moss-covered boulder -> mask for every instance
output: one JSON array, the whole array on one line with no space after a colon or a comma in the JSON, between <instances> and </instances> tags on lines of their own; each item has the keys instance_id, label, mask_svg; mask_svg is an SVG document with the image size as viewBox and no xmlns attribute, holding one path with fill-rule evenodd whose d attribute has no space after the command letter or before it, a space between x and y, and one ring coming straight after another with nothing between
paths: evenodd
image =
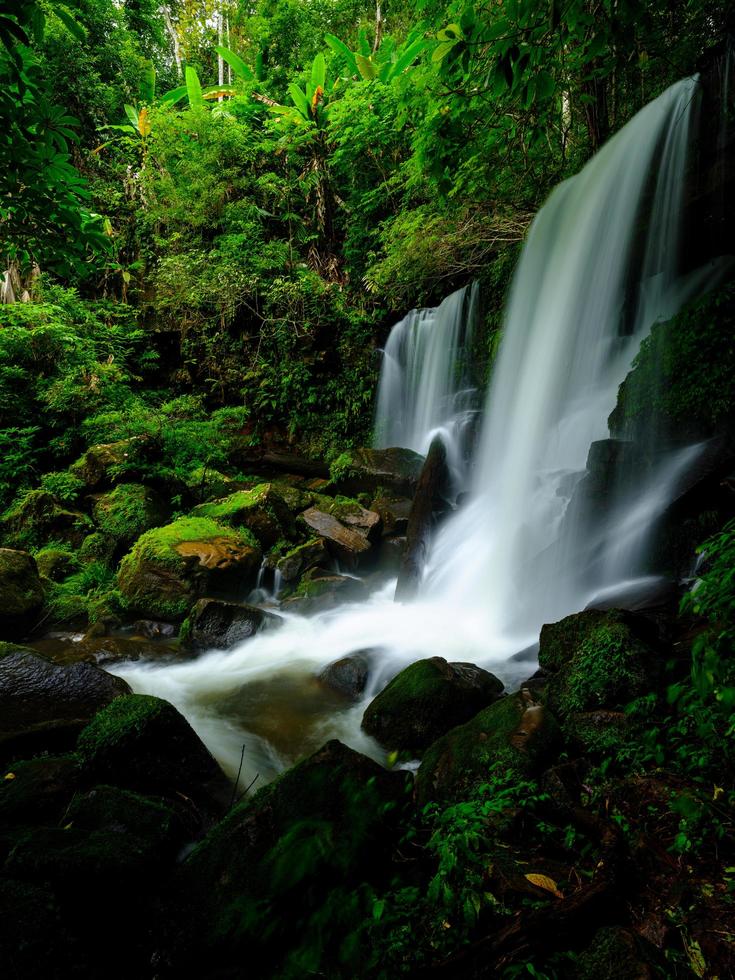
<instances>
[{"instance_id":1,"label":"moss-covered boulder","mask_svg":"<svg viewBox=\"0 0 735 980\"><path fill-rule=\"evenodd\" d=\"M52 540L64 542L74 548L78 547L85 534L91 530L92 523L89 517L81 511L62 502L46 489L37 489L29 492L18 499L5 513L2 518L3 535L8 543L39 547Z\"/></svg>"},{"instance_id":2,"label":"moss-covered boulder","mask_svg":"<svg viewBox=\"0 0 735 980\"><path fill-rule=\"evenodd\" d=\"M170 516L170 511L160 496L150 488L138 483L124 483L98 498L94 504L93 513L94 520L103 534L119 543L128 547L146 531L164 524Z\"/></svg>"},{"instance_id":3,"label":"moss-covered boulder","mask_svg":"<svg viewBox=\"0 0 735 980\"><path fill-rule=\"evenodd\" d=\"M241 490L227 497L197 506L192 512L192 516L209 518L234 527L248 529L264 547L270 547L284 537L291 537L293 533L293 521L291 512L279 489L273 483L264 483L256 486L250 490Z\"/></svg>"},{"instance_id":4,"label":"moss-covered boulder","mask_svg":"<svg viewBox=\"0 0 735 980\"><path fill-rule=\"evenodd\" d=\"M209 467L200 466L193 469L185 479L185 484L195 501L204 502L224 497L231 492L233 482L232 478L217 470Z\"/></svg>"},{"instance_id":5,"label":"moss-covered boulder","mask_svg":"<svg viewBox=\"0 0 735 980\"><path fill-rule=\"evenodd\" d=\"M55 547L46 547L35 553L35 559L39 574L57 583L62 581L79 570L80 566L80 561L76 553L67 549Z\"/></svg>"},{"instance_id":6,"label":"moss-covered boulder","mask_svg":"<svg viewBox=\"0 0 735 980\"><path fill-rule=\"evenodd\" d=\"M104 831L135 836L145 842L152 855L161 856L161 850L169 852L169 856L174 858L176 849L186 840L186 828L175 808L163 799L148 797L111 785L97 785L86 792L75 794L64 815L66 824L85 831Z\"/></svg>"},{"instance_id":7,"label":"moss-covered boulder","mask_svg":"<svg viewBox=\"0 0 735 980\"><path fill-rule=\"evenodd\" d=\"M415 491L424 460L423 456L408 449L398 448L379 449L359 448L339 457L331 466L332 484L337 492L353 496L360 493L366 493L372 496L382 490L397 496L412 497Z\"/></svg>"},{"instance_id":8,"label":"moss-covered boulder","mask_svg":"<svg viewBox=\"0 0 735 980\"><path fill-rule=\"evenodd\" d=\"M8 644L0 644L0 753L5 759L43 750L53 751L64 750L71 746L78 733L100 709L130 691L126 682L89 663L56 664L29 649Z\"/></svg>"},{"instance_id":9,"label":"moss-covered boulder","mask_svg":"<svg viewBox=\"0 0 735 980\"><path fill-rule=\"evenodd\" d=\"M187 931L189 942L202 943L205 958L213 948L231 953L250 949L256 959L250 962L254 975L277 975L276 965L286 949L297 947L330 900L340 906L359 882L375 882L385 875L400 805L409 798L410 780L405 772L389 772L338 742L332 741L246 801L235 807L192 852L183 867L182 886L191 897L190 918L198 927ZM188 948L187 957L197 952Z\"/></svg>"},{"instance_id":10,"label":"moss-covered boulder","mask_svg":"<svg viewBox=\"0 0 735 980\"><path fill-rule=\"evenodd\" d=\"M79 549L78 555L80 562L94 562L99 561L106 565L111 566L114 562L115 554L117 550L117 541L112 537L100 531L96 531L85 536Z\"/></svg>"},{"instance_id":11,"label":"moss-covered boulder","mask_svg":"<svg viewBox=\"0 0 735 980\"><path fill-rule=\"evenodd\" d=\"M356 601L366 596L366 584L360 579L350 576L339 575L321 568L311 568L304 574L295 590L283 603L284 609L304 613L321 612L348 601Z\"/></svg>"},{"instance_id":12,"label":"moss-covered boulder","mask_svg":"<svg viewBox=\"0 0 735 980\"><path fill-rule=\"evenodd\" d=\"M297 582L306 571L317 566L326 566L329 562L329 555L322 538L311 538L310 540L291 549L277 561L276 568L279 573L284 584L289 585Z\"/></svg>"},{"instance_id":13,"label":"moss-covered boulder","mask_svg":"<svg viewBox=\"0 0 735 980\"><path fill-rule=\"evenodd\" d=\"M279 621L276 617L255 606L205 598L197 601L191 611L187 620L186 639L188 645L198 649L228 649L253 636L269 623L273 625Z\"/></svg>"},{"instance_id":14,"label":"moss-covered boulder","mask_svg":"<svg viewBox=\"0 0 735 980\"><path fill-rule=\"evenodd\" d=\"M411 752L422 751L451 729L468 721L484 708L496 701L503 691L503 683L489 672L470 663L450 663L438 656L415 662L400 672L368 706L362 720L362 728L387 748Z\"/></svg>"},{"instance_id":15,"label":"moss-covered boulder","mask_svg":"<svg viewBox=\"0 0 735 980\"><path fill-rule=\"evenodd\" d=\"M595 933L588 947L579 955L574 974L574 980L651 980L666 974L666 962L651 943L635 933L618 926L606 926Z\"/></svg>"},{"instance_id":16,"label":"moss-covered boulder","mask_svg":"<svg viewBox=\"0 0 735 980\"><path fill-rule=\"evenodd\" d=\"M602 611L588 610L543 627L540 636L539 663L550 674L546 695L549 706L563 720L578 712L588 712L603 708L619 709L651 688L652 681L662 666L656 651L641 638L640 631L646 627L633 614L618 610Z\"/></svg>"},{"instance_id":17,"label":"moss-covered boulder","mask_svg":"<svg viewBox=\"0 0 735 980\"><path fill-rule=\"evenodd\" d=\"M525 690L495 702L476 715L470 722L454 728L427 749L417 774L415 788L420 805L433 800L456 800L471 792L472 788L487 781L494 771L520 780L536 774L554 758L559 746L559 729L554 716Z\"/></svg>"},{"instance_id":18,"label":"moss-covered boulder","mask_svg":"<svg viewBox=\"0 0 735 980\"><path fill-rule=\"evenodd\" d=\"M127 608L146 617L178 620L183 619L197 598L205 594L239 594L253 586L263 557L259 544L247 529L236 531L205 517L187 517L145 533L122 562L117 577L118 587Z\"/></svg>"},{"instance_id":19,"label":"moss-covered boulder","mask_svg":"<svg viewBox=\"0 0 735 980\"><path fill-rule=\"evenodd\" d=\"M13 763L10 767L0 770L0 826L27 825L41 823L58 824L81 782L82 772L79 758L73 754L57 756L43 756Z\"/></svg>"},{"instance_id":20,"label":"moss-covered boulder","mask_svg":"<svg viewBox=\"0 0 735 980\"><path fill-rule=\"evenodd\" d=\"M89 448L85 452L70 468L71 473L92 489L111 484L121 477L121 473L127 469L142 450L146 441L142 436L108 443L95 445Z\"/></svg>"},{"instance_id":21,"label":"moss-covered boulder","mask_svg":"<svg viewBox=\"0 0 735 980\"><path fill-rule=\"evenodd\" d=\"M97 714L78 737L77 751L85 767L95 780L138 792L165 795L181 794L194 800L210 814L225 806L230 796L229 783L214 759L183 716L167 701L147 695L130 695L117 699Z\"/></svg>"},{"instance_id":22,"label":"moss-covered boulder","mask_svg":"<svg viewBox=\"0 0 735 980\"><path fill-rule=\"evenodd\" d=\"M44 592L35 560L27 552L0 548L0 635L7 637L16 637L28 632L35 626L36 620L44 601Z\"/></svg>"}]
</instances>

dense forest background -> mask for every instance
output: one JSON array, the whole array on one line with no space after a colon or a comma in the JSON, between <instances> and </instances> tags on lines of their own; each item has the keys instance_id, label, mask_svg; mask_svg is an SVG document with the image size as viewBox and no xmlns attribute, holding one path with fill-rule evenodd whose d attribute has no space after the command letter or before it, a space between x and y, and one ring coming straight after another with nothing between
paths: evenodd
<instances>
[{"instance_id":1,"label":"dense forest background","mask_svg":"<svg viewBox=\"0 0 735 980\"><path fill-rule=\"evenodd\" d=\"M483 378L496 345L504 292L529 220L554 184L579 166L640 107L722 45L729 4L600 2L365 2L361 0L262 0L258 3L85 0L41 3L5 1L0 16L2 99L0 251L6 271L4 297L42 302L3 306L0 354L0 493L5 507L46 470L59 471L89 443L163 431L172 422L189 424L188 437L169 461L181 479L203 464L223 465L235 430L257 442L293 440L330 461L352 443L368 441L380 344L390 323L412 306L433 303L472 278L481 279L485 328L478 341L477 372Z\"/></svg>"}]
</instances>

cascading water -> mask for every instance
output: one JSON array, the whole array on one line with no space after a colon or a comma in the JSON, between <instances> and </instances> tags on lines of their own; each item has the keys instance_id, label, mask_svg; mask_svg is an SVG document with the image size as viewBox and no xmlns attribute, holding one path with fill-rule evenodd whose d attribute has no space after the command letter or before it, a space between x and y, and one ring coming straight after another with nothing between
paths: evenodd
<instances>
[{"instance_id":1,"label":"cascading water","mask_svg":"<svg viewBox=\"0 0 735 980\"><path fill-rule=\"evenodd\" d=\"M375 444L377 448L399 447L411 449L425 455L434 437L440 435L447 449L447 459L456 489L463 487L466 466L467 436L475 410L475 390L470 383L467 367L477 314L478 288L476 283L469 287L463 287L450 295L436 308L413 310L393 327L385 347L378 390L375 426Z\"/></svg>"},{"instance_id":2,"label":"cascading water","mask_svg":"<svg viewBox=\"0 0 735 980\"><path fill-rule=\"evenodd\" d=\"M609 504L606 520L594 522L569 504L583 478L590 445L607 436L607 418L636 350L655 319L669 315L698 284L692 275L683 285L677 279L677 232L695 81L685 79L644 109L576 176L557 189L534 222L514 279L503 341L490 392L469 503L445 525L434 544L427 574L415 602L394 604L392 581L364 601L307 618L287 614L280 628L260 634L228 652L213 651L189 663L123 665L116 670L138 691L156 694L176 703L230 773L237 770L243 743L247 756L242 779L268 778L279 768L333 736L380 758L381 752L358 728L365 704L402 666L427 655L481 663L511 685L529 674L529 665L511 656L536 640L541 625L584 607L589 598L638 575L643 532L665 505L696 448L663 459L636 493L621 492ZM414 313L395 328L388 345L379 405L380 442L425 450L430 435L453 419L457 374L449 363L455 356L463 296L455 294L431 314ZM371 674L363 702L347 709L321 694L313 678L328 663L359 650L370 650ZM435 347L446 316L445 350ZM397 390L401 371L410 399ZM431 320L437 336L421 333Z\"/></svg>"}]
</instances>

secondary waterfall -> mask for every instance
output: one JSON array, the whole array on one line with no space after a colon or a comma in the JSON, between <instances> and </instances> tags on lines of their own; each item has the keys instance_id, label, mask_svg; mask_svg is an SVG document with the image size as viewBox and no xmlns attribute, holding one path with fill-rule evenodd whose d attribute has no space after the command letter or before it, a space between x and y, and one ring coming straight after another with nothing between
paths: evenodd
<instances>
[{"instance_id":1,"label":"secondary waterfall","mask_svg":"<svg viewBox=\"0 0 735 980\"><path fill-rule=\"evenodd\" d=\"M281 626L226 652L213 651L193 661L173 664L126 664L116 670L138 691L164 696L183 711L218 758L234 775L245 742L244 784L259 772L262 780L333 735L380 758L382 752L359 731L364 704L403 666L428 655L481 663L511 685L527 677L534 665L511 656L536 641L541 625L584 607L590 598L640 575L641 545L652 520L664 508L696 447L664 459L645 484L612 497L605 520L573 519L573 493L584 476L591 445L607 436L607 419L640 341L657 318L669 316L698 284L696 275L679 282L677 229L696 81L685 79L647 106L575 176L557 189L535 219L514 278L502 344L489 394L469 502L446 524L434 545L427 574L417 600L405 605L392 603L395 582L388 582L367 600L310 617L287 614ZM424 450L432 431L451 425L457 409L452 394L462 390L456 367L461 316L467 297L456 293L435 311L414 312L395 329L388 346L378 414L381 440ZM372 652L371 674L363 703L348 708L319 700L314 674L335 659L366 648Z\"/></svg>"},{"instance_id":2,"label":"secondary waterfall","mask_svg":"<svg viewBox=\"0 0 735 980\"><path fill-rule=\"evenodd\" d=\"M457 489L463 485L469 429L473 416L475 390L469 378L468 364L477 315L478 288L476 283L469 287L463 287L450 295L436 308L412 310L392 328L385 348L378 389L375 428L375 444L377 448L401 446L426 455L433 438L438 434L446 445L448 463Z\"/></svg>"}]
</instances>

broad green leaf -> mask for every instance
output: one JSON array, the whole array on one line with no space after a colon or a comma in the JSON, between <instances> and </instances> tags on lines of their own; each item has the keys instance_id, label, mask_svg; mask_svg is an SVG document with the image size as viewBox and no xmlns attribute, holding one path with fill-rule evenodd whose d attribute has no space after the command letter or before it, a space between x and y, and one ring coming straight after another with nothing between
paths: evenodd
<instances>
[{"instance_id":1,"label":"broad green leaf","mask_svg":"<svg viewBox=\"0 0 735 980\"><path fill-rule=\"evenodd\" d=\"M218 45L214 47L216 51L238 76L247 81L252 81L255 77L253 72L248 65L244 62L242 58L229 49L223 46Z\"/></svg>"},{"instance_id":2,"label":"broad green leaf","mask_svg":"<svg viewBox=\"0 0 735 980\"><path fill-rule=\"evenodd\" d=\"M446 41L438 44L432 54L432 63L440 63L452 49L456 46L457 42L455 41Z\"/></svg>"},{"instance_id":3,"label":"broad green leaf","mask_svg":"<svg viewBox=\"0 0 735 980\"><path fill-rule=\"evenodd\" d=\"M354 75L359 73L356 60L355 55L343 41L330 33L325 36L325 41L330 48L337 54L343 56L351 73Z\"/></svg>"},{"instance_id":4,"label":"broad green leaf","mask_svg":"<svg viewBox=\"0 0 735 980\"><path fill-rule=\"evenodd\" d=\"M355 57L359 72L364 80L372 80L376 78L377 74L377 67L371 59L361 54L356 54Z\"/></svg>"},{"instance_id":5,"label":"broad green leaf","mask_svg":"<svg viewBox=\"0 0 735 980\"><path fill-rule=\"evenodd\" d=\"M231 86L212 85L205 88L202 92L203 99L210 101L218 99L221 96L229 98L236 96L236 89Z\"/></svg>"},{"instance_id":6,"label":"broad green leaf","mask_svg":"<svg viewBox=\"0 0 735 980\"><path fill-rule=\"evenodd\" d=\"M462 38L462 31L458 23L453 23L438 32L437 37L438 40L443 41L458 40Z\"/></svg>"},{"instance_id":7,"label":"broad green leaf","mask_svg":"<svg viewBox=\"0 0 735 980\"><path fill-rule=\"evenodd\" d=\"M139 95L142 102L149 104L153 102L155 93L155 84L156 76L155 69L152 63L148 62L145 66L143 72L139 85Z\"/></svg>"},{"instance_id":8,"label":"broad green leaf","mask_svg":"<svg viewBox=\"0 0 735 980\"><path fill-rule=\"evenodd\" d=\"M314 92L318 88L325 89L326 66L323 53L319 52L315 57L313 61L311 75L311 85Z\"/></svg>"},{"instance_id":9,"label":"broad green leaf","mask_svg":"<svg viewBox=\"0 0 735 980\"><path fill-rule=\"evenodd\" d=\"M365 57L369 57L371 53L371 47L368 39L366 27L360 27L358 34L358 45L359 53Z\"/></svg>"},{"instance_id":10,"label":"broad green leaf","mask_svg":"<svg viewBox=\"0 0 735 980\"><path fill-rule=\"evenodd\" d=\"M306 95L295 82L288 85L288 90L295 105L305 119L309 119L309 104Z\"/></svg>"},{"instance_id":11,"label":"broad green leaf","mask_svg":"<svg viewBox=\"0 0 735 980\"><path fill-rule=\"evenodd\" d=\"M179 86L169 91L160 97L159 102L166 104L174 104L182 100L187 94L187 87L185 86Z\"/></svg>"},{"instance_id":12,"label":"broad green leaf","mask_svg":"<svg viewBox=\"0 0 735 980\"><path fill-rule=\"evenodd\" d=\"M194 109L200 109L204 106L201 84L196 70L190 66L186 66L185 71L185 80L188 98L190 106Z\"/></svg>"},{"instance_id":13,"label":"broad green leaf","mask_svg":"<svg viewBox=\"0 0 735 980\"><path fill-rule=\"evenodd\" d=\"M416 59L428 45L429 41L424 38L419 38L403 50L391 68L390 78L396 77L412 65Z\"/></svg>"},{"instance_id":14,"label":"broad green leaf","mask_svg":"<svg viewBox=\"0 0 735 980\"><path fill-rule=\"evenodd\" d=\"M124 109L128 119L135 130L137 131L138 127L138 111L132 106L128 104L124 104Z\"/></svg>"},{"instance_id":15,"label":"broad green leaf","mask_svg":"<svg viewBox=\"0 0 735 980\"><path fill-rule=\"evenodd\" d=\"M62 22L72 36L77 40L81 42L85 40L87 33L85 27L78 22L69 10L62 6L58 6L53 9L54 13Z\"/></svg>"}]
</instances>

